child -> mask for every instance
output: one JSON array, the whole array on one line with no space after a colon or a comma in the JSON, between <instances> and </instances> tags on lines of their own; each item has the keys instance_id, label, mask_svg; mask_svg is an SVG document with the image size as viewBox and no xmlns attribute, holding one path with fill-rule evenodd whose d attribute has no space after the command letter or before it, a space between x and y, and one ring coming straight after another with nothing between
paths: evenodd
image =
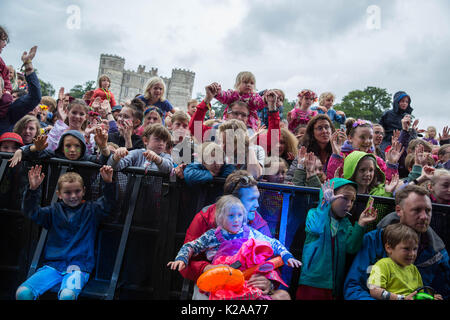
<instances>
[{"instance_id":1,"label":"child","mask_svg":"<svg viewBox=\"0 0 450 320\"><path fill-rule=\"evenodd\" d=\"M109 134L108 139L109 142L113 142L121 147L125 147L128 150L140 149L144 148L144 144L141 137L137 132L142 120L144 113L144 104L140 99L135 98L129 104L122 108L118 116L117 124L118 128L118 132L114 132Z\"/></svg>"},{"instance_id":2,"label":"child","mask_svg":"<svg viewBox=\"0 0 450 320\"><path fill-rule=\"evenodd\" d=\"M226 257L230 257L239 253L241 247L245 246L248 241L253 239L263 242L273 250L273 254L281 256L285 264L291 267L301 267L301 262L294 258L292 254L277 240L266 236L251 227L247 226L247 212L239 199L231 195L227 195L221 197L217 203L216 213L215 217L217 228L209 230L195 240L184 244L179 251L175 260L168 263L168 266L173 270L183 270L192 256L200 253L206 251L207 258L215 264L222 262ZM237 255L236 258L241 262L266 260L258 256L255 251L246 254L255 254L247 258ZM252 266L247 264L244 268L248 268Z\"/></svg>"},{"instance_id":3,"label":"child","mask_svg":"<svg viewBox=\"0 0 450 320\"><path fill-rule=\"evenodd\" d=\"M438 156L438 163L436 167L439 168L444 168L448 170L450 170L450 144L443 144L439 149L437 154Z\"/></svg>"},{"instance_id":4,"label":"child","mask_svg":"<svg viewBox=\"0 0 450 320\"><path fill-rule=\"evenodd\" d=\"M287 114L288 128L292 133L299 124L308 124L309 120L318 114L317 111L312 111L310 108L313 103L317 98L316 94L312 91L307 89L303 89L298 95L298 101L296 105L293 110L292 110Z\"/></svg>"},{"instance_id":5,"label":"child","mask_svg":"<svg viewBox=\"0 0 450 320\"><path fill-rule=\"evenodd\" d=\"M187 115L188 113L191 118L195 113L197 106L199 103L196 99L192 99L188 101L187 106Z\"/></svg>"},{"instance_id":6,"label":"child","mask_svg":"<svg viewBox=\"0 0 450 320\"><path fill-rule=\"evenodd\" d=\"M303 264L296 296L298 300L330 300L341 296L345 273L346 254L355 254L361 247L366 225L376 219L377 210L369 206L361 213L358 221L353 227L346 216L351 209L356 198L356 184L348 179L334 178L322 186L320 193L320 204L317 208L309 210L306 220L306 238L302 258Z\"/></svg>"},{"instance_id":7,"label":"child","mask_svg":"<svg viewBox=\"0 0 450 320\"><path fill-rule=\"evenodd\" d=\"M97 97L100 97L102 103L105 99L106 100L110 103L111 106L116 106L117 104L115 100L114 95L109 89L111 84L111 82L110 78L106 75L101 75L98 80L98 87L90 98L90 102L89 106L92 106L92 104Z\"/></svg>"},{"instance_id":8,"label":"child","mask_svg":"<svg viewBox=\"0 0 450 320\"><path fill-rule=\"evenodd\" d=\"M4 132L0 137L0 152L14 153L17 150L24 145L23 141L20 135L17 134L12 132Z\"/></svg>"},{"instance_id":9,"label":"child","mask_svg":"<svg viewBox=\"0 0 450 320\"><path fill-rule=\"evenodd\" d=\"M303 145L299 151L297 166L294 172L294 176L291 182L295 185L320 188L325 181L326 177L325 173L323 171L323 165L319 158L315 156L313 152L306 153L306 149Z\"/></svg>"},{"instance_id":10,"label":"child","mask_svg":"<svg viewBox=\"0 0 450 320\"><path fill-rule=\"evenodd\" d=\"M430 189L430 197L432 202L441 204L450 205L450 171L445 169L436 169L433 174L430 180L431 181L429 189Z\"/></svg>"},{"instance_id":11,"label":"child","mask_svg":"<svg viewBox=\"0 0 450 320\"><path fill-rule=\"evenodd\" d=\"M158 123L162 124L163 122L162 118L163 116L163 112L157 107L153 106L148 108L144 111L144 116L143 125L138 129L136 133L141 136L144 130L147 126L151 124Z\"/></svg>"},{"instance_id":12,"label":"child","mask_svg":"<svg viewBox=\"0 0 450 320\"><path fill-rule=\"evenodd\" d=\"M110 165L116 170L121 170L129 166L145 168L149 170L155 170L164 173L170 173L173 167L173 162L171 156L165 153L167 143L171 140L171 134L163 125L159 124L148 125L144 131L142 138L147 149L136 149L129 152L126 148L118 148L108 161L108 165Z\"/></svg>"},{"instance_id":13,"label":"child","mask_svg":"<svg viewBox=\"0 0 450 320\"><path fill-rule=\"evenodd\" d=\"M13 129L13 131L21 136L25 145L31 144L33 141L33 139L41 134L41 127L38 119L35 117L31 115L26 115L18 121L15 125Z\"/></svg>"},{"instance_id":14,"label":"child","mask_svg":"<svg viewBox=\"0 0 450 320\"><path fill-rule=\"evenodd\" d=\"M74 99L67 107L67 115L62 107L58 106L58 112L60 119L56 121L54 126L48 134L48 150L54 151L58 147L60 139L63 133L68 130L74 130L78 131L84 135L88 123L87 118L89 111L89 109L85 102L81 99ZM88 154L93 154L95 147L95 143L93 135L89 135L86 144Z\"/></svg>"},{"instance_id":15,"label":"child","mask_svg":"<svg viewBox=\"0 0 450 320\"><path fill-rule=\"evenodd\" d=\"M306 132L306 130L307 124L300 124L295 128L294 132L296 139L297 137L299 147L300 149L302 139Z\"/></svg>"},{"instance_id":16,"label":"child","mask_svg":"<svg viewBox=\"0 0 450 320\"><path fill-rule=\"evenodd\" d=\"M425 134L425 137L422 139L428 142L433 145L439 145L439 141L435 139L437 133L436 132L436 127L432 126L429 126Z\"/></svg>"},{"instance_id":17,"label":"child","mask_svg":"<svg viewBox=\"0 0 450 320\"><path fill-rule=\"evenodd\" d=\"M383 150L381 150L380 146L383 140L384 136L384 129L380 124L374 123L373 126L373 131L374 135L373 142L375 150L375 154L379 157L385 160L385 151Z\"/></svg>"},{"instance_id":18,"label":"child","mask_svg":"<svg viewBox=\"0 0 450 320\"><path fill-rule=\"evenodd\" d=\"M186 164L190 164L194 162L195 145L190 133L189 126L188 128L190 119L188 114L183 111L176 111L172 116L172 141L173 147L170 152L175 164L179 165L183 163Z\"/></svg>"},{"instance_id":19,"label":"child","mask_svg":"<svg viewBox=\"0 0 450 320\"><path fill-rule=\"evenodd\" d=\"M201 145L201 163L189 163L184 170L184 179L188 185L201 184L212 181L214 177L221 177L225 178L234 171L236 170L235 166L224 163L225 158L225 154L221 146L213 142L206 142Z\"/></svg>"},{"instance_id":20,"label":"child","mask_svg":"<svg viewBox=\"0 0 450 320\"><path fill-rule=\"evenodd\" d=\"M115 121L118 121L118 115L122 109L122 106L121 105L117 105L112 107L111 112Z\"/></svg>"},{"instance_id":21,"label":"child","mask_svg":"<svg viewBox=\"0 0 450 320\"><path fill-rule=\"evenodd\" d=\"M319 106L317 107L314 106L310 108L311 110L318 111L319 114L327 114L331 121L336 122L340 124L344 124L346 120L345 112L341 111L337 111L332 108L335 97L333 93L329 92L323 92L319 97Z\"/></svg>"},{"instance_id":22,"label":"child","mask_svg":"<svg viewBox=\"0 0 450 320\"><path fill-rule=\"evenodd\" d=\"M164 125L164 120L167 112L174 113L173 106L165 97L166 86L162 78L156 76L149 79L145 86L144 94L137 97L143 101L147 107L152 107L154 106L159 107L163 114L162 118Z\"/></svg>"},{"instance_id":23,"label":"child","mask_svg":"<svg viewBox=\"0 0 450 320\"><path fill-rule=\"evenodd\" d=\"M2 58L0 56L0 75L4 82L4 88L5 92L9 95L11 95L12 91L12 85L10 79L10 74L9 69L6 65ZM3 27L0 26L0 53L1 55L3 49L9 41L9 37L6 31Z\"/></svg>"},{"instance_id":24,"label":"child","mask_svg":"<svg viewBox=\"0 0 450 320\"><path fill-rule=\"evenodd\" d=\"M284 159L279 157L272 156L270 157L266 157L265 160L264 172L261 180L266 181L272 183L276 183L283 184L284 182L286 173L288 169L288 164Z\"/></svg>"},{"instance_id":25,"label":"child","mask_svg":"<svg viewBox=\"0 0 450 320\"><path fill-rule=\"evenodd\" d=\"M370 295L374 298L380 300L412 300L417 293L415 290L423 286L422 278L416 266L412 263L416 260L419 243L418 233L408 226L397 222L386 227L383 232L383 243L388 256L377 261L372 267L368 281L368 287L370 290ZM437 294L433 297L437 300L442 300L442 296Z\"/></svg>"},{"instance_id":26,"label":"child","mask_svg":"<svg viewBox=\"0 0 450 320\"><path fill-rule=\"evenodd\" d=\"M103 197L95 201L88 201L84 202L83 197L85 193L83 180L80 175L72 172L66 173L58 178L57 195L61 201L44 208L40 208L41 192L41 185L45 176L41 172L42 166L37 165L28 172L29 187L26 191L22 205L22 211L32 220L48 230L48 237L44 252L44 266L37 270L33 275L20 285L16 292L16 300L35 300L42 294L56 285L62 283L58 295L58 300L76 300L79 294L88 280L95 263L95 257L94 252L97 228L102 218L106 217L111 212L114 201L114 185L112 180L113 172L112 167L104 166L99 170L105 183Z\"/></svg>"},{"instance_id":27,"label":"child","mask_svg":"<svg viewBox=\"0 0 450 320\"><path fill-rule=\"evenodd\" d=\"M345 135L341 130L337 130L331 137L331 144L333 152L328 163L327 170L327 178L329 179L334 177L336 172L343 164L344 158L355 151L359 151L374 154L373 141L373 128L371 122L369 121L359 119L355 121L347 120L346 124L347 128L347 134ZM375 156L378 167L382 170L386 177L386 181L390 181L393 175L398 173L398 162L403 151L403 149L399 142L394 142L393 146L386 155L387 163L379 157Z\"/></svg>"},{"instance_id":28,"label":"child","mask_svg":"<svg viewBox=\"0 0 450 320\"><path fill-rule=\"evenodd\" d=\"M265 106L263 99L255 90L256 81L255 77L252 73L247 71L243 71L237 75L235 84L233 89L226 91L221 90L220 85L218 92L215 96L216 99L223 104L227 105L223 113L223 119L226 119L225 115L226 115L230 108L230 104L238 100L244 101L248 103L249 109L249 113L247 123L247 125L256 131L258 127L257 122L258 116L257 111L263 109Z\"/></svg>"}]
</instances>

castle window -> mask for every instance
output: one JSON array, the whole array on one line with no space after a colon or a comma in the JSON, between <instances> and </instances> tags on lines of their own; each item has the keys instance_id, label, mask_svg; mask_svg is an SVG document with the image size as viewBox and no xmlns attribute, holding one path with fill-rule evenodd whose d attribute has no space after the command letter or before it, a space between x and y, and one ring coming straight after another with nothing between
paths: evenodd
<instances>
[{"instance_id":1,"label":"castle window","mask_svg":"<svg viewBox=\"0 0 450 320\"><path fill-rule=\"evenodd\" d=\"M124 96L127 97L128 97L128 87L125 87L125 92Z\"/></svg>"},{"instance_id":2,"label":"castle window","mask_svg":"<svg viewBox=\"0 0 450 320\"><path fill-rule=\"evenodd\" d=\"M130 80L130 76L128 73L126 77L127 80L125 81L129 82Z\"/></svg>"}]
</instances>

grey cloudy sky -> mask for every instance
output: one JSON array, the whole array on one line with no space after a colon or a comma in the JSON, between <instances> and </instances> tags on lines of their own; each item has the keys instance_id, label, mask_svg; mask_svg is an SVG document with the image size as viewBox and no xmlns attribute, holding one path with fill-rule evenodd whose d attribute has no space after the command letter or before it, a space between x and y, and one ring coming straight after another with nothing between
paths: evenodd
<instances>
[{"instance_id":1,"label":"grey cloudy sky","mask_svg":"<svg viewBox=\"0 0 450 320\"><path fill-rule=\"evenodd\" d=\"M214 81L221 83L223 88L231 88L239 71L250 70L256 75L257 89L282 88L290 100L295 99L297 92L307 87L318 93L331 90L337 97L337 102L350 91L373 86L384 88L391 94L403 89L411 95L415 116L421 120L422 127L433 124L440 130L445 125L450 125L450 59L450 2L446 0L400 0L396 1L378 0L318 0L314 1L272 0L229 0L223 1L201 0L148 0L110 1L64 0L29 1L21 0L2 0L0 4L1 22L9 31L10 42L1 54L6 63L20 67L20 54L36 43L39 47L35 63L41 78L52 83L56 89L63 85L67 89L90 80L96 80L100 53L118 54L126 59L126 68L135 70L139 64L158 68L161 76L170 76L172 68L190 69L196 73L193 96L204 91L204 86ZM73 4L80 9L80 29L67 27L72 15L66 11ZM376 5L380 11L379 29L368 27L368 22L376 22L373 11L367 9Z\"/></svg>"}]
</instances>

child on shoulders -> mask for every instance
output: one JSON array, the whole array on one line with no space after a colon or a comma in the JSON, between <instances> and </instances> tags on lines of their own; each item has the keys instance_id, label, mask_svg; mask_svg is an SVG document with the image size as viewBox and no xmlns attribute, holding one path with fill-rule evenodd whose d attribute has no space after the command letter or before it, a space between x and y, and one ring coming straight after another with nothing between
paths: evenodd
<instances>
[{"instance_id":1,"label":"child on shoulders","mask_svg":"<svg viewBox=\"0 0 450 320\"><path fill-rule=\"evenodd\" d=\"M335 97L333 93L329 92L323 92L319 97L319 106L314 106L310 108L310 109L314 111L318 111L319 114L327 114L328 116L332 122L337 122L340 124L344 124L346 120L345 112L341 111L336 111L333 107L333 103L335 99Z\"/></svg>"},{"instance_id":2,"label":"child on shoulders","mask_svg":"<svg viewBox=\"0 0 450 320\"><path fill-rule=\"evenodd\" d=\"M292 110L287 114L288 128L293 133L297 127L301 124L307 124L312 118L319 113L310 109L313 103L313 102L317 100L317 95L313 91L308 89L303 89L298 95L298 101L296 105L293 110Z\"/></svg>"}]
</instances>

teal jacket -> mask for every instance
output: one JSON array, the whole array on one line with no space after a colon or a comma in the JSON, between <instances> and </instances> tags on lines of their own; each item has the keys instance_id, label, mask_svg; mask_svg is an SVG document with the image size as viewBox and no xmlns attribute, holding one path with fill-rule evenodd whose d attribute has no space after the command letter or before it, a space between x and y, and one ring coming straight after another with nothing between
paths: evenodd
<instances>
[{"instance_id":1,"label":"teal jacket","mask_svg":"<svg viewBox=\"0 0 450 320\"><path fill-rule=\"evenodd\" d=\"M363 238L366 229L357 223L353 226L347 217L340 219L337 233L335 239L334 251L332 251L331 220L331 204L327 204L322 207L321 205L309 211L306 220L306 237L303 250L302 261L302 267L299 284L318 288L333 289L333 296L341 296L343 284L345 277L344 273L346 254L354 254L358 252L361 246ZM339 178L335 178L330 181L334 183L334 191L345 184L354 184L356 189L355 183L345 179ZM320 203L322 203L323 194L321 190L320 195Z\"/></svg>"}]
</instances>

